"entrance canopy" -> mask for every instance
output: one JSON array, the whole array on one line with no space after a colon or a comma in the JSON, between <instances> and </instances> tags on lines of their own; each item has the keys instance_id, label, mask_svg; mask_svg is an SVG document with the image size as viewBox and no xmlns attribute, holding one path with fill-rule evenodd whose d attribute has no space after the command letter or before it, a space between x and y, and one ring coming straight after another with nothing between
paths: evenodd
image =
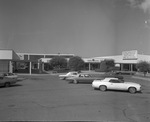
<instances>
[{"instance_id":1,"label":"entrance canopy","mask_svg":"<svg viewBox=\"0 0 150 122\"><path fill-rule=\"evenodd\" d=\"M15 60L19 61L20 59L18 55L12 50L0 50L0 72L3 72L1 73L6 72L12 72L12 61Z\"/></svg>"},{"instance_id":2,"label":"entrance canopy","mask_svg":"<svg viewBox=\"0 0 150 122\"><path fill-rule=\"evenodd\" d=\"M12 50L0 50L0 60L20 60L19 56Z\"/></svg>"}]
</instances>

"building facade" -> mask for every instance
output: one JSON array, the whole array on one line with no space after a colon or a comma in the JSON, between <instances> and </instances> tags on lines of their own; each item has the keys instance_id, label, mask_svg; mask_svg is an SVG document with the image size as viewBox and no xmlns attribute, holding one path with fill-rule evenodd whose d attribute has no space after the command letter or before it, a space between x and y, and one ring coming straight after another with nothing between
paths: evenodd
<instances>
[{"instance_id":1,"label":"building facade","mask_svg":"<svg viewBox=\"0 0 150 122\"><path fill-rule=\"evenodd\" d=\"M138 54L138 51L136 50L133 50L129 51L124 51L123 50L122 55L111 56L99 57L88 58L84 58L85 63L89 65L89 69L90 71L93 65L106 59L113 59L115 63L115 66L120 67L118 68L122 71L125 70L134 71L138 70L136 68L136 64L141 61L145 61L150 63L150 55L148 55ZM97 68L99 68L98 66Z\"/></svg>"},{"instance_id":2,"label":"building facade","mask_svg":"<svg viewBox=\"0 0 150 122\"><path fill-rule=\"evenodd\" d=\"M0 50L0 72L6 72L25 73L29 73L43 71L46 63L47 64L48 64L52 58L58 56L62 56L66 58L68 60L72 57L76 55L72 54L45 54L27 53L16 53L12 50ZM99 69L101 61L108 59L113 59L115 63L115 66L119 67L120 70L123 70L136 71L136 64L141 61L145 61L150 63L150 55L148 55L138 54L138 51L136 50L132 50L130 51L126 51L122 52L122 55L111 56L99 57L85 58L81 58L84 60L85 64L84 70L92 70Z\"/></svg>"}]
</instances>

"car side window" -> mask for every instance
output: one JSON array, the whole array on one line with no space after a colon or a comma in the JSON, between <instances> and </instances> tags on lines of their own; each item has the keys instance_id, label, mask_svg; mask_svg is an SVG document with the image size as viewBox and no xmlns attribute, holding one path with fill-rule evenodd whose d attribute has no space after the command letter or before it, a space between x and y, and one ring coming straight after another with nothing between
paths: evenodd
<instances>
[{"instance_id":1,"label":"car side window","mask_svg":"<svg viewBox=\"0 0 150 122\"><path fill-rule=\"evenodd\" d=\"M85 77L89 77L89 75L85 75Z\"/></svg>"},{"instance_id":2,"label":"car side window","mask_svg":"<svg viewBox=\"0 0 150 122\"><path fill-rule=\"evenodd\" d=\"M84 76L80 74L79 77L83 77Z\"/></svg>"},{"instance_id":3,"label":"car side window","mask_svg":"<svg viewBox=\"0 0 150 122\"><path fill-rule=\"evenodd\" d=\"M115 80L113 79L108 82L115 83L120 83L120 81L119 80Z\"/></svg>"}]
</instances>

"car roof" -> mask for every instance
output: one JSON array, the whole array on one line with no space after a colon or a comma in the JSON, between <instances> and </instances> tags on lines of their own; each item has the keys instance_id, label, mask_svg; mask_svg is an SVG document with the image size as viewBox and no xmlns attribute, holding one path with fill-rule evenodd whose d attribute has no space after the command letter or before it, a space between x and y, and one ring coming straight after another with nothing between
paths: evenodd
<instances>
[{"instance_id":1,"label":"car roof","mask_svg":"<svg viewBox=\"0 0 150 122\"><path fill-rule=\"evenodd\" d=\"M78 75L78 72L74 72L73 71L66 73L68 74L72 73L70 74L74 73L77 73Z\"/></svg>"},{"instance_id":2,"label":"car roof","mask_svg":"<svg viewBox=\"0 0 150 122\"><path fill-rule=\"evenodd\" d=\"M118 78L112 78L114 77L111 78L110 76L109 78L105 78L105 80L109 80L113 79L118 80Z\"/></svg>"},{"instance_id":3,"label":"car roof","mask_svg":"<svg viewBox=\"0 0 150 122\"><path fill-rule=\"evenodd\" d=\"M67 72L70 73L79 73L75 71L70 71L72 72Z\"/></svg>"}]
</instances>

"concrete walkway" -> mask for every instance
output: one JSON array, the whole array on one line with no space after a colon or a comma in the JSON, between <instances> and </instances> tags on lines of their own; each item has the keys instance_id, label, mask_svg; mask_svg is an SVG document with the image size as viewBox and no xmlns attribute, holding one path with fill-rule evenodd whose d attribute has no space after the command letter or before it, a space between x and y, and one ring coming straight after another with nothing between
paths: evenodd
<instances>
[{"instance_id":1,"label":"concrete walkway","mask_svg":"<svg viewBox=\"0 0 150 122\"><path fill-rule=\"evenodd\" d=\"M150 81L150 78L148 77L135 76L132 76L132 78L139 79L143 80Z\"/></svg>"}]
</instances>

